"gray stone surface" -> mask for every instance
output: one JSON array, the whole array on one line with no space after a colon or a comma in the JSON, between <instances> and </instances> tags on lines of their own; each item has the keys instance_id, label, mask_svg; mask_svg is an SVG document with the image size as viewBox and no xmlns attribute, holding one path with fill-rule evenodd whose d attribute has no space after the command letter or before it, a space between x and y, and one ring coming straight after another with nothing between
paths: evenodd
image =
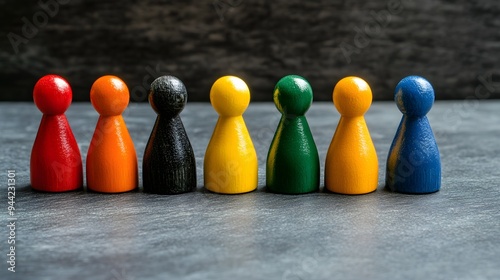
<instances>
[{"instance_id":1,"label":"gray stone surface","mask_svg":"<svg viewBox=\"0 0 500 280\"><path fill-rule=\"evenodd\" d=\"M139 192L111 195L82 192L55 194L36 193L29 189L29 156L41 115L31 103L0 103L0 164L1 216L0 245L0 279L426 279L500 279L500 186L500 147L497 136L500 129L499 102L458 102L437 102L429 115L441 152L443 171L441 192L428 195L406 195L389 192L383 189L383 182L386 156L401 115L392 102L375 102L366 117L380 160L379 187L375 193L358 196L349 196L324 193L290 196L265 193L264 175L266 154L280 115L271 103L252 103L244 115L259 156L259 190L243 195L219 195L207 192L202 187L202 163L204 152L216 121L216 114L208 104L189 103L182 116L197 157L199 190L193 193L171 196L150 195ZM320 152L322 168L328 146L339 118L331 103L315 103L307 115ZM16 274L8 273L6 264L7 228L6 169L15 169L17 182L16 203L17 230L16 235ZM125 118L136 146L140 164L145 145L154 121L154 113L147 104L131 104ZM72 105L67 114L85 157L97 116L89 103Z\"/></svg>"}]
</instances>

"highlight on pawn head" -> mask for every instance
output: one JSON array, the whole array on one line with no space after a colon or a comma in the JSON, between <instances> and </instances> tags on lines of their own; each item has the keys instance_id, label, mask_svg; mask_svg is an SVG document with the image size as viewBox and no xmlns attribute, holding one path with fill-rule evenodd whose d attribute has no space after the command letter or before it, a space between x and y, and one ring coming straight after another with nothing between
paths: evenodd
<instances>
[{"instance_id":1,"label":"highlight on pawn head","mask_svg":"<svg viewBox=\"0 0 500 280\"><path fill-rule=\"evenodd\" d=\"M305 114L312 104L313 98L313 92L311 87L305 78L297 75L288 75L279 80L275 87L273 96L274 102L277 108L282 114L289 115L294 115L301 116Z\"/></svg>"},{"instance_id":2,"label":"highlight on pawn head","mask_svg":"<svg viewBox=\"0 0 500 280\"><path fill-rule=\"evenodd\" d=\"M419 76L408 76L401 80L395 88L394 98L400 111L407 116L425 116L431 109L435 99L434 90L429 81Z\"/></svg>"},{"instance_id":3,"label":"highlight on pawn head","mask_svg":"<svg viewBox=\"0 0 500 280\"><path fill-rule=\"evenodd\" d=\"M242 115L249 105L250 99L250 91L246 83L240 78L233 76L225 76L218 79L213 85L210 91L210 102L220 116L229 117L238 116Z\"/></svg>"},{"instance_id":4,"label":"highlight on pawn head","mask_svg":"<svg viewBox=\"0 0 500 280\"><path fill-rule=\"evenodd\" d=\"M69 107L72 101L72 90L68 82L63 78L57 75L50 74L43 77L38 80L34 87L33 94L34 102L41 112L48 115L56 115L63 114Z\"/></svg>"},{"instance_id":5,"label":"highlight on pawn head","mask_svg":"<svg viewBox=\"0 0 500 280\"><path fill-rule=\"evenodd\" d=\"M333 97L334 105L342 116L351 117L363 116L368 110L372 102L372 92L370 87L366 81L358 77L350 76L351 77L346 77L340 80L336 85L333 92Z\"/></svg>"},{"instance_id":6,"label":"highlight on pawn head","mask_svg":"<svg viewBox=\"0 0 500 280\"><path fill-rule=\"evenodd\" d=\"M98 113L103 116L113 116L122 114L128 106L129 100L129 91L127 85L118 77L110 75L99 77L92 85L90 93L90 99L92 104Z\"/></svg>"}]
</instances>

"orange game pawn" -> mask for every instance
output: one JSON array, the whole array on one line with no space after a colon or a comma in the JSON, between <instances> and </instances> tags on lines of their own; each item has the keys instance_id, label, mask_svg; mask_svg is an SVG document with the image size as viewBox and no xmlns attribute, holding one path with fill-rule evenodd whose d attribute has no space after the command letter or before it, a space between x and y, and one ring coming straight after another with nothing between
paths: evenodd
<instances>
[{"instance_id":1,"label":"orange game pawn","mask_svg":"<svg viewBox=\"0 0 500 280\"><path fill-rule=\"evenodd\" d=\"M129 91L125 83L117 77L108 75L102 77L95 81L91 89L90 98L93 106L100 115L96 127L88 152L86 165L87 185L89 190L107 193L117 193L130 191L136 189L138 185L138 170L136 153L133 142L130 136L123 118L121 115L128 105L129 101Z\"/></svg>"},{"instance_id":2,"label":"orange game pawn","mask_svg":"<svg viewBox=\"0 0 500 280\"><path fill-rule=\"evenodd\" d=\"M368 84L360 78L351 76L344 78L338 82L333 91L333 98L334 104L341 116L326 157L325 170L325 187L332 192L344 194L363 194L372 192L377 189L378 179L378 161L377 154L368 129L364 116L370 107L372 100L372 92Z\"/></svg>"}]
</instances>

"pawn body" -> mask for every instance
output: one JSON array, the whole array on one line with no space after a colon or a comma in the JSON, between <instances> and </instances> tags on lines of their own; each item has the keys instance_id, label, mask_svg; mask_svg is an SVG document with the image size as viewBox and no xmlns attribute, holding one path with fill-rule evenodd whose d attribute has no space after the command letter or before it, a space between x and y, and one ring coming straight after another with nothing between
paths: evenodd
<instances>
[{"instance_id":1,"label":"pawn body","mask_svg":"<svg viewBox=\"0 0 500 280\"><path fill-rule=\"evenodd\" d=\"M372 99L371 89L365 81L356 77L346 77L337 83L334 90L333 95L335 106L341 115L340 120L327 153L325 168L325 187L332 192L344 194L363 194L372 192L377 189L378 181L378 161L377 154L364 118L364 113L369 109Z\"/></svg>"},{"instance_id":2,"label":"pawn body","mask_svg":"<svg viewBox=\"0 0 500 280\"><path fill-rule=\"evenodd\" d=\"M130 136L123 118L121 114L127 106L129 101L129 95L128 88L122 80L114 76L104 76L95 81L92 87L90 97L93 105L100 115L96 127L95 131L88 150L86 170L87 174L87 185L89 190L107 193L116 193L130 191L136 189L138 185L138 179L137 158L133 142Z\"/></svg>"},{"instance_id":3,"label":"pawn body","mask_svg":"<svg viewBox=\"0 0 500 280\"><path fill-rule=\"evenodd\" d=\"M153 81L149 97L149 102L158 115L144 153L143 164L143 182L144 192L160 194L179 194L196 190L196 165L193 150L185 130L179 114L184 107L187 100L187 93L184 85L178 78L171 76L162 76Z\"/></svg>"},{"instance_id":4,"label":"pawn body","mask_svg":"<svg viewBox=\"0 0 500 280\"><path fill-rule=\"evenodd\" d=\"M434 101L434 91L430 83L426 80L420 77L414 76L410 76L403 79L397 86L395 92L395 99L399 109L403 112L403 116L393 141L388 155L386 171L386 186L393 191L405 193L422 194L435 192L440 189L441 181L441 167L439 151L431 128L428 120L426 114L431 108Z\"/></svg>"},{"instance_id":5,"label":"pawn body","mask_svg":"<svg viewBox=\"0 0 500 280\"><path fill-rule=\"evenodd\" d=\"M81 155L77 143L64 113L71 104L72 96L72 92L68 83L61 77L54 75L48 75L41 78L34 87L34 100L38 108L42 111L43 115L35 141L32 150L30 161L30 173L31 187L36 190L50 192L61 192L77 190L82 188L83 184L83 171Z\"/></svg>"},{"instance_id":6,"label":"pawn body","mask_svg":"<svg viewBox=\"0 0 500 280\"><path fill-rule=\"evenodd\" d=\"M274 101L282 116L269 150L267 159L266 172L266 185L269 191L277 193L296 194L313 192L319 190L319 178L320 174L319 157L318 152L307 121L304 115L311 105L313 97L312 90L308 82L303 77L291 75L283 78L279 81L275 88L274 95Z\"/></svg>"},{"instance_id":7,"label":"pawn body","mask_svg":"<svg viewBox=\"0 0 500 280\"><path fill-rule=\"evenodd\" d=\"M210 94L210 99L214 109L219 113L219 118L206 151L204 163L204 184L206 189L213 192L228 194L234 194L250 192L257 188L258 180L258 168L257 155L242 115L248 106L250 101L250 93L246 84L239 78L232 76L225 76L217 80L212 87Z\"/></svg>"}]
</instances>

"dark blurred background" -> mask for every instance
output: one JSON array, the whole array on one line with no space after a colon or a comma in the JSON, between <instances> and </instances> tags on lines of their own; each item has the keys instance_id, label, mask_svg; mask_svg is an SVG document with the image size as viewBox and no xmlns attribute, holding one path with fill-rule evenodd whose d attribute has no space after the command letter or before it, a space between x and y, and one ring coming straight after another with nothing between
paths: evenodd
<instances>
[{"instance_id":1,"label":"dark blurred background","mask_svg":"<svg viewBox=\"0 0 500 280\"><path fill-rule=\"evenodd\" d=\"M32 89L37 79L46 74L55 73L65 77L72 84L75 101L89 100L89 91L93 81L102 75L113 74L120 77L129 85L132 101L144 101L152 79L164 74L173 74L185 82L191 101L208 101L210 87L219 76L231 74L242 77L250 87L253 101L270 101L275 83L285 74L298 74L309 80L315 93L315 100L330 100L334 84L344 76L357 75L368 81L377 100L392 99L393 90L399 79L411 74L425 76L434 86L437 99L462 99L472 97L478 98L477 89L488 90L488 98L500 97L498 68L500 57L500 1L388 0L359 1L227 0L195 1L120 1L82 0L0 1L0 36L0 100L31 100Z\"/></svg>"}]
</instances>

